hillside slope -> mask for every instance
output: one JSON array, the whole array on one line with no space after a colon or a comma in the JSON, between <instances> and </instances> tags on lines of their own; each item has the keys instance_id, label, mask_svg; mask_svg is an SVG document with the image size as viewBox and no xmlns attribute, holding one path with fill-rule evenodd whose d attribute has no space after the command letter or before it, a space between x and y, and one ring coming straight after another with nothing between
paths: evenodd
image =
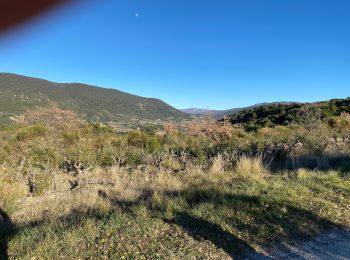
<instances>
[{"instance_id":1,"label":"hillside slope","mask_svg":"<svg viewBox=\"0 0 350 260\"><path fill-rule=\"evenodd\" d=\"M55 83L40 79L5 73L0 73L0 122L8 122L10 117L21 114L27 110L47 105L53 103L62 108L73 110L88 120L92 120L106 122L128 122L132 119L145 120L181 120L187 118L187 115L158 99L141 97L123 92L113 89L108 89L75 83Z\"/></svg>"},{"instance_id":2,"label":"hillside slope","mask_svg":"<svg viewBox=\"0 0 350 260\"><path fill-rule=\"evenodd\" d=\"M281 103L267 104L244 110L229 116L229 120L231 124L240 124L247 130L256 130L263 127L269 127L279 125L287 125L295 123L303 125L309 124L314 120L324 120L329 119L335 116L338 116L342 113L350 113L350 97L346 99L333 99L329 101L310 103Z\"/></svg>"}]
</instances>

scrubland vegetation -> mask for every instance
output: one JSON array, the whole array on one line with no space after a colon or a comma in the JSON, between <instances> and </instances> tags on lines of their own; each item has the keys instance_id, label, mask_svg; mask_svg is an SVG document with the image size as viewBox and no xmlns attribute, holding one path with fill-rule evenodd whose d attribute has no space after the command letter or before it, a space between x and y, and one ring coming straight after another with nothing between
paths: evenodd
<instances>
[{"instance_id":1,"label":"scrubland vegetation","mask_svg":"<svg viewBox=\"0 0 350 260\"><path fill-rule=\"evenodd\" d=\"M245 109L234 114L229 117L229 121L233 124L241 124L248 131L260 129L264 127L270 127L280 125L286 126L292 124L306 125L310 124L310 119L315 120L315 119L332 120L332 118L339 116L342 113L348 113L350 110L350 98L345 99L334 99L327 101L312 103L273 103L254 107L250 109Z\"/></svg>"},{"instance_id":2,"label":"scrubland vegetation","mask_svg":"<svg viewBox=\"0 0 350 260\"><path fill-rule=\"evenodd\" d=\"M223 259L232 257L259 256L267 254L272 246L296 238L311 236L335 227L348 227L350 222L350 116L344 113L324 120L311 118L304 125L296 124L263 128L250 132L239 126L208 119L198 119L179 125L169 123L160 128L135 130L125 134L118 134L102 124L83 121L72 112L58 109L41 109L17 119L16 124L0 127L0 204L2 219L0 226L0 257L28 259L79 258L141 258L204 258Z\"/></svg>"}]
</instances>

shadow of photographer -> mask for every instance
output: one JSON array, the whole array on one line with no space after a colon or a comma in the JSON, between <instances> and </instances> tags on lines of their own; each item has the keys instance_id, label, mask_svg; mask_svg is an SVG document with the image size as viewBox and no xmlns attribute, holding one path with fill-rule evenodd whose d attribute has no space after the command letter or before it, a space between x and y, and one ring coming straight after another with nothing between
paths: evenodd
<instances>
[{"instance_id":1,"label":"shadow of photographer","mask_svg":"<svg viewBox=\"0 0 350 260\"><path fill-rule=\"evenodd\" d=\"M4 212L0 207L0 259L2 260L2 259L6 260L9 259L8 254L8 243L9 239L12 234L14 230L14 225L9 217L6 212Z\"/></svg>"}]
</instances>

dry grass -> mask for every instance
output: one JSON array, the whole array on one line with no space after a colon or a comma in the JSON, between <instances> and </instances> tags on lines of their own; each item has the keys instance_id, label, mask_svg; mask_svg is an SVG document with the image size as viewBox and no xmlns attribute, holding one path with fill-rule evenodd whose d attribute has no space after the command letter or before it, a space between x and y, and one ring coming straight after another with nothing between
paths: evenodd
<instances>
[{"instance_id":1,"label":"dry grass","mask_svg":"<svg viewBox=\"0 0 350 260\"><path fill-rule=\"evenodd\" d=\"M224 171L226 167L227 163L224 157L220 154L213 159L211 166L209 170L209 173L220 173Z\"/></svg>"},{"instance_id":2,"label":"dry grass","mask_svg":"<svg viewBox=\"0 0 350 260\"><path fill-rule=\"evenodd\" d=\"M181 182L178 178L167 172L160 171L156 173L151 170L146 168L144 171L136 170L130 173L129 174L125 168L114 167L110 170L116 179L115 185L111 191L114 193L113 195L122 200L129 201L134 201L136 200L145 194L150 193L163 193L166 191L170 192L175 191L179 191L183 186Z\"/></svg>"},{"instance_id":3,"label":"dry grass","mask_svg":"<svg viewBox=\"0 0 350 260\"><path fill-rule=\"evenodd\" d=\"M80 191L69 193L59 193L38 197L28 197L20 199L21 208L12 215L12 220L15 224L22 225L32 222L47 220L53 221L63 216L69 215L72 211L76 210L83 211L92 208L97 208L101 210L107 210L110 208L110 204L105 200L98 196L97 192L94 192L90 190L80 190Z\"/></svg>"},{"instance_id":4,"label":"dry grass","mask_svg":"<svg viewBox=\"0 0 350 260\"><path fill-rule=\"evenodd\" d=\"M336 173L322 173L300 170L294 174L273 175L265 168L260 157L239 157L235 171L228 171L225 156L219 155L213 160L209 171L198 165L188 164L185 170L180 173L157 169L150 165L136 168L120 167L96 168L76 176L60 171L50 173L51 182L41 195L28 197L25 193L18 192L14 187L21 187L20 179L12 179L13 185L8 185L8 176L16 176L13 171L6 173L0 172L1 181L0 200L18 205L10 214L11 219L18 229L9 242L9 254L14 258L42 258L47 259L59 255L66 258L97 258L103 255L118 258L122 256L158 258L164 256L171 250L175 258L191 254L201 259L209 249L222 258L228 257L222 249L229 245L226 252L235 250L234 237L238 237L256 248L263 245L272 235L274 239L285 239L297 228L299 232L311 232L321 229L326 221L320 220L314 215L344 224L349 215L349 179L343 179ZM80 184L72 190L65 190L68 182L77 180ZM190 238L195 232L204 235L205 239ZM5 195L4 189L8 189L9 194L15 194L11 199ZM269 173L269 182L262 178ZM229 241L222 241L223 237Z\"/></svg>"},{"instance_id":5,"label":"dry grass","mask_svg":"<svg viewBox=\"0 0 350 260\"><path fill-rule=\"evenodd\" d=\"M235 170L238 174L254 178L260 178L266 176L268 172L265 166L261 157L258 156L254 157L242 156L237 160L237 164Z\"/></svg>"},{"instance_id":6,"label":"dry grass","mask_svg":"<svg viewBox=\"0 0 350 260\"><path fill-rule=\"evenodd\" d=\"M0 208L1 208L10 213L18 209L19 205L18 200L23 197L27 195L27 185L22 179L15 175L13 171L10 170L4 165L0 167Z\"/></svg>"},{"instance_id":7,"label":"dry grass","mask_svg":"<svg viewBox=\"0 0 350 260\"><path fill-rule=\"evenodd\" d=\"M28 196L27 188L25 184L20 185L20 183L12 180L10 185L7 181L4 174L0 173L0 206L9 212L16 212L11 216L14 222L20 224L47 218L56 219L68 214L73 210L77 209L98 208L103 210L107 210L111 208L110 202L99 195L102 192L110 197L118 200L131 202L136 201L147 193L151 197L157 194L161 194L167 192L177 192L181 190L184 185L179 179L168 172L159 172L155 173L151 167L143 170L132 170L122 167L112 167L108 169L97 168L92 171L86 172L80 176L72 177L69 173L59 172L50 175L51 179L44 191L40 196ZM69 183L73 181L77 181L78 185L75 189L69 190Z\"/></svg>"}]
</instances>

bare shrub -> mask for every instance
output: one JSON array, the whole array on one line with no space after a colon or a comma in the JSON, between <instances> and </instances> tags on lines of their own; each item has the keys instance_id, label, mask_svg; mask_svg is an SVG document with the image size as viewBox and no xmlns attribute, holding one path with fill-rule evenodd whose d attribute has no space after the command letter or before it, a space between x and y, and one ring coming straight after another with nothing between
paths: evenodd
<instances>
[{"instance_id":1,"label":"bare shrub","mask_svg":"<svg viewBox=\"0 0 350 260\"><path fill-rule=\"evenodd\" d=\"M55 106L51 106L53 107L38 108L34 110L27 112L22 115L13 119L17 124L22 125L30 125L38 123L43 124L51 129L58 130L76 129L80 129L80 128L87 123L82 119L75 113L73 111L67 110L62 109Z\"/></svg>"},{"instance_id":2,"label":"bare shrub","mask_svg":"<svg viewBox=\"0 0 350 260\"><path fill-rule=\"evenodd\" d=\"M163 127L163 130L167 133L172 133L177 131L178 129L177 125L175 123L171 122L168 122L164 123L162 127Z\"/></svg>"},{"instance_id":3,"label":"bare shrub","mask_svg":"<svg viewBox=\"0 0 350 260\"><path fill-rule=\"evenodd\" d=\"M320 155L324 153L326 149L329 142L329 128L328 130L326 125L320 124L320 125L313 127L315 128L307 129L302 134L301 138L301 142L304 148L309 154L316 155Z\"/></svg>"},{"instance_id":4,"label":"bare shrub","mask_svg":"<svg viewBox=\"0 0 350 260\"><path fill-rule=\"evenodd\" d=\"M205 117L207 118L196 118L186 124L185 128L188 133L195 136L204 136L216 141L228 140L232 137L233 129L229 122L227 118L226 118L221 122L217 122L214 118L210 117Z\"/></svg>"},{"instance_id":5,"label":"bare shrub","mask_svg":"<svg viewBox=\"0 0 350 260\"><path fill-rule=\"evenodd\" d=\"M297 123L298 123L308 130L311 130L317 128L322 122L322 115L320 107L316 105L312 104L311 105L305 106L303 107L299 113Z\"/></svg>"}]
</instances>

